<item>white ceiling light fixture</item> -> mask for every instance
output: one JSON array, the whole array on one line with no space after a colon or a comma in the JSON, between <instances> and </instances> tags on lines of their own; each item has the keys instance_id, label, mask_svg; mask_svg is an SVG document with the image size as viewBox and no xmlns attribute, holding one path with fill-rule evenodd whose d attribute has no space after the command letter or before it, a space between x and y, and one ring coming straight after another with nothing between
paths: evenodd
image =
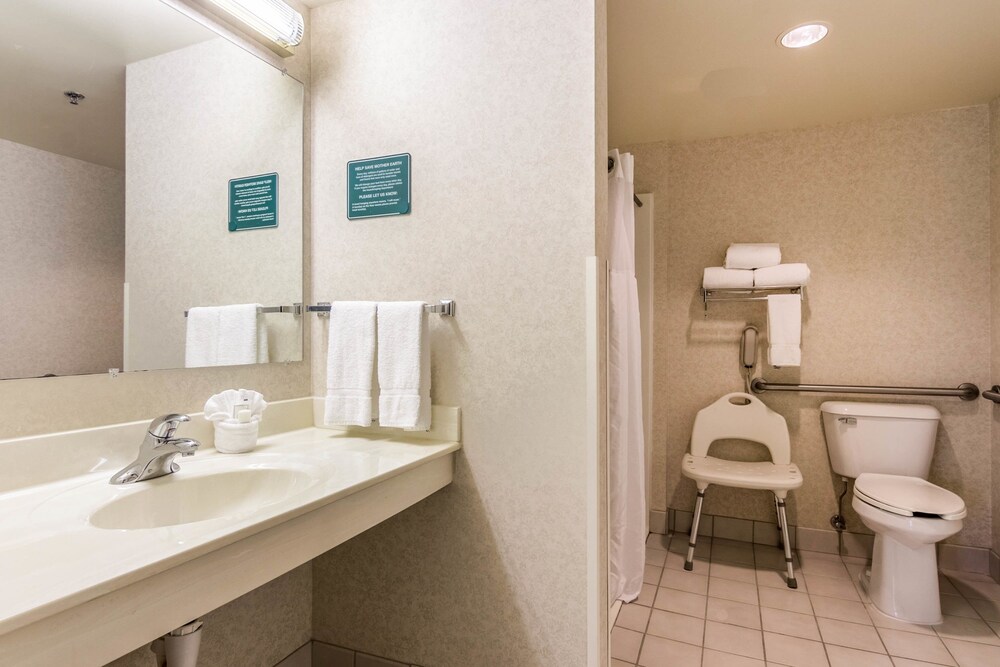
<instances>
[{"instance_id":1,"label":"white ceiling light fixture","mask_svg":"<svg viewBox=\"0 0 1000 667\"><path fill-rule=\"evenodd\" d=\"M793 27L786 31L779 36L778 42L781 46L792 49L804 48L815 44L823 39L828 35L830 28L829 24L822 22L810 22Z\"/></svg>"},{"instance_id":2,"label":"white ceiling light fixture","mask_svg":"<svg viewBox=\"0 0 1000 667\"><path fill-rule=\"evenodd\" d=\"M286 49L300 44L304 36L304 21L302 15L282 0L207 0L211 3L224 10L268 39Z\"/></svg>"}]
</instances>

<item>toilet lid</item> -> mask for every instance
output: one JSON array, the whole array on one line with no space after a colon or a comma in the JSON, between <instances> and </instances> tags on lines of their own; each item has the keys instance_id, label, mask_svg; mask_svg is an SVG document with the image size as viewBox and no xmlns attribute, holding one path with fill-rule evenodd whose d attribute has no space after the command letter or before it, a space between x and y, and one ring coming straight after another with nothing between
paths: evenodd
<instances>
[{"instance_id":1,"label":"toilet lid","mask_svg":"<svg viewBox=\"0 0 1000 667\"><path fill-rule=\"evenodd\" d=\"M960 496L920 478L904 476L864 473L855 480L854 494L863 501L887 511L904 516L920 516L955 520L963 518L967 515L966 505Z\"/></svg>"}]
</instances>

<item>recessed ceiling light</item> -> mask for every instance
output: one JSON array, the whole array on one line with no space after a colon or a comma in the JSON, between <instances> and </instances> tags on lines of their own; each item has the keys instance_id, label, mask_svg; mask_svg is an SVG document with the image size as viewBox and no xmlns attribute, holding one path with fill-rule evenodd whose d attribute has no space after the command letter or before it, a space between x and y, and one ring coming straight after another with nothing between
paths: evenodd
<instances>
[{"instance_id":1,"label":"recessed ceiling light","mask_svg":"<svg viewBox=\"0 0 1000 667\"><path fill-rule=\"evenodd\" d=\"M820 41L828 35L829 31L829 25L821 22L812 22L793 27L780 35L778 42L784 47L794 49L802 48L810 46Z\"/></svg>"}]
</instances>

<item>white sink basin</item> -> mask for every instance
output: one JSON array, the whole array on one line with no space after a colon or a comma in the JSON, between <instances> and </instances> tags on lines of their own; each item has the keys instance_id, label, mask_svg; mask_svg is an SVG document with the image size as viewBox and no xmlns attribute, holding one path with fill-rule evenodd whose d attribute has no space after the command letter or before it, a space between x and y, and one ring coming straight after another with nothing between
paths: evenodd
<instances>
[{"instance_id":1,"label":"white sink basin","mask_svg":"<svg viewBox=\"0 0 1000 667\"><path fill-rule=\"evenodd\" d=\"M150 480L123 485L112 485L102 479L71 488L40 504L33 514L41 520L70 517L93 528L123 531L174 527L201 522L222 519L229 521L245 517L292 498L314 487L324 479L323 467L290 457L277 457L265 454L207 457L201 460L185 459L179 472Z\"/></svg>"},{"instance_id":2,"label":"white sink basin","mask_svg":"<svg viewBox=\"0 0 1000 667\"><path fill-rule=\"evenodd\" d=\"M319 479L302 471L276 468L250 468L186 478L170 475L145 482L137 483L134 492L121 496L102 506L89 516L90 525L104 529L136 529L155 528L190 523L223 517L236 517L288 498L312 486Z\"/></svg>"}]
</instances>

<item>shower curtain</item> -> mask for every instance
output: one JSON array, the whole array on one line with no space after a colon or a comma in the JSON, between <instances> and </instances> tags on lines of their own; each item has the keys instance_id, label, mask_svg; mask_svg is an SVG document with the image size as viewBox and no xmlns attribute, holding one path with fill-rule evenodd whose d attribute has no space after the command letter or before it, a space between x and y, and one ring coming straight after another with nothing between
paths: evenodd
<instances>
[{"instance_id":1,"label":"shower curtain","mask_svg":"<svg viewBox=\"0 0 1000 667\"><path fill-rule=\"evenodd\" d=\"M609 174L609 284L608 395L609 411L608 429L609 445L609 591L611 600L633 601L640 594L644 570L646 497L645 482L645 448L642 415L641 347L638 290L635 269L635 230L633 170L634 160L631 154L613 150L608 155L615 163Z\"/></svg>"}]
</instances>

